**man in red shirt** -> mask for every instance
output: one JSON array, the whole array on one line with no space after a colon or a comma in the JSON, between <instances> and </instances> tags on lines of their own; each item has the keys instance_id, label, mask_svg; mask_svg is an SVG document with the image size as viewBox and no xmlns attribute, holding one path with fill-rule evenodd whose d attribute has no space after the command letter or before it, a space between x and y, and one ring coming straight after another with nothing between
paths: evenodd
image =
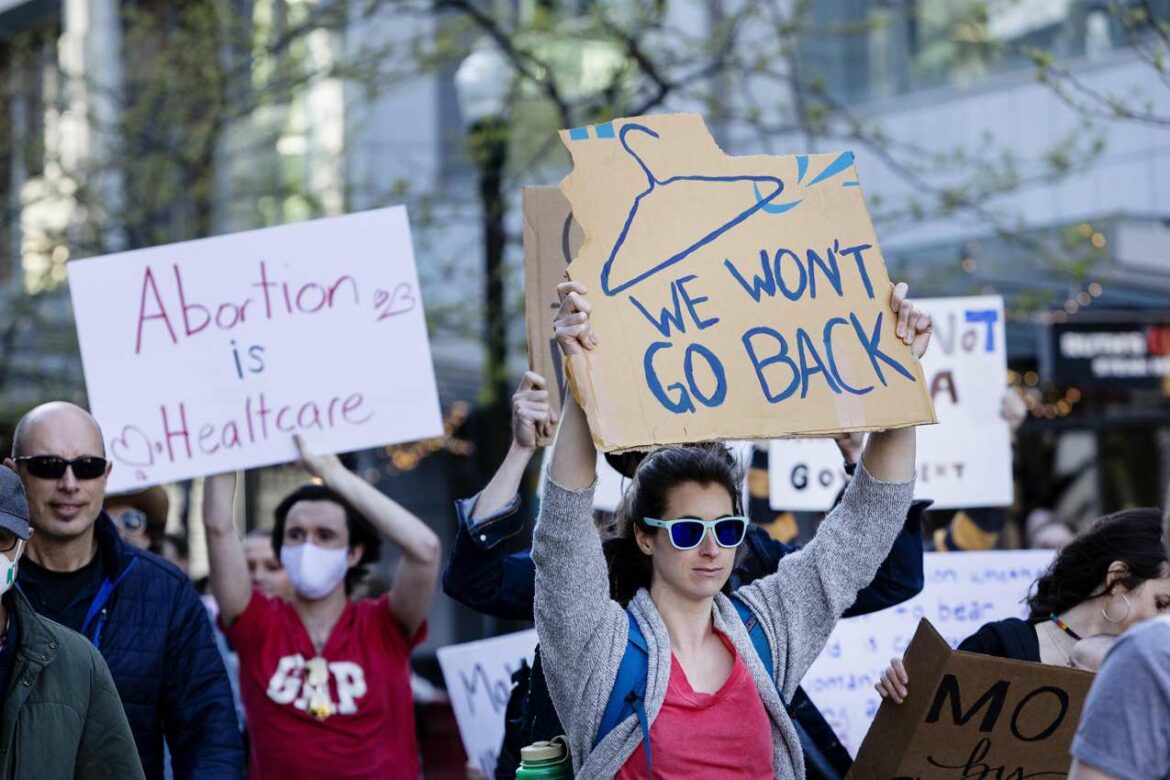
<instances>
[{"instance_id":1,"label":"man in red shirt","mask_svg":"<svg viewBox=\"0 0 1170 780\"><path fill-rule=\"evenodd\" d=\"M336 457L309 453L299 435L296 439L306 469L324 483L301 486L278 505L272 540L294 590L291 601L268 597L253 588L244 549L233 520L235 475L220 475L206 480L204 503L212 591L220 607L220 623L240 659L240 687L252 744L251 773L253 780L324 777L334 780L417 780L419 771L409 676L409 652L425 637L425 620L436 588L441 546L436 535L415 516L344 467ZM402 554L390 592L381 598L351 602L347 596L347 575L376 558L380 535L397 545Z\"/></svg>"}]
</instances>

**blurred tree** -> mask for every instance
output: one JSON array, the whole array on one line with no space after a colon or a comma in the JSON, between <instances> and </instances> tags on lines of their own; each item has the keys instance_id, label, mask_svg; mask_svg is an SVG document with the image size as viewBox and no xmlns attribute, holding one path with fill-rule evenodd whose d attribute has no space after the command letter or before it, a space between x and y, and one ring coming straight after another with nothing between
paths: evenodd
<instances>
[{"instance_id":1,"label":"blurred tree","mask_svg":"<svg viewBox=\"0 0 1170 780\"><path fill-rule=\"evenodd\" d=\"M699 110L728 148L776 153L848 147L876 157L912 186L913 195L896 201L869 200L879 231L955 214L970 216L990 232L1056 268L1071 262L1077 275L1087 278L1093 253L1071 259L1061 241L1039 239L1024 229L1016 215L989 206L998 194L1064 177L1090 166L1103 147L1099 132L1078 132L1056 141L1038 160L1022 160L1003 139L983 138L976 148L930 149L919 139L893 138L879 117L859 110L849 84L866 78L879 94L881 68L845 57L866 39L873 59L884 57L899 10L919 3L874 2L858 19L830 19L812 0L521 0L495 3L484 0L135 0L86 0L117 15L98 19L118 56L102 59L56 17L7 40L0 50L0 88L12 109L0 117L0 179L23 182L0 193L6 224L0 226L0 280L10 301L0 339L0 397L19 389L0 418L44 395L79 397L84 393L76 363L26 362L28 352L75 351L68 305L57 293L68 259L200 237L219 229L239 229L344 212L354 193L339 164L326 185L273 148L295 152L315 111L307 94L372 100L424 74L451 74L479 42L496 46L510 67L508 153L502 188L513 204L523 184L556 181L568 164L555 130L661 110ZM932 62L951 55L976 63L993 43L980 3L965 2L953 25L914 18L917 30L951 31L953 40L924 48ZM476 214L470 194L438 193L402 182L386 182L375 202L410 202L413 221L426 224L438 200ZM1162 78L1166 22L1137 13L1150 2L1110 4L1136 32L1134 46ZM481 309L441 302L427 307L434 333L480 334ZM377 45L333 45L375 19L418 30ZM1052 53L1037 47L1029 55L1051 84L1065 77ZM826 52L839 52L850 65L841 78L827 78ZM508 279L508 318L517 322L524 302ZM435 258L429 273L445 277L464 258ZM509 329L513 353L522 352L522 329ZM1150 121L1134 106L1121 112L1123 118ZM512 231L508 251L515 260L519 241ZM782 138L803 148L774 148ZM410 25L422 17L437 24Z\"/></svg>"}]
</instances>

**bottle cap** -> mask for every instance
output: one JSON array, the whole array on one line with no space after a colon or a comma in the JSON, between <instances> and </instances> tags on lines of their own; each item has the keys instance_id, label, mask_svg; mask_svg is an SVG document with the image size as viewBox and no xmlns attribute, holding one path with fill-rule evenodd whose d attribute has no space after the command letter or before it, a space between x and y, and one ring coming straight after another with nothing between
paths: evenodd
<instances>
[{"instance_id":1,"label":"bottle cap","mask_svg":"<svg viewBox=\"0 0 1170 780\"><path fill-rule=\"evenodd\" d=\"M565 754L563 745L559 742L542 741L538 741L530 745L521 749L521 760L525 762L531 762L558 761L564 758Z\"/></svg>"}]
</instances>

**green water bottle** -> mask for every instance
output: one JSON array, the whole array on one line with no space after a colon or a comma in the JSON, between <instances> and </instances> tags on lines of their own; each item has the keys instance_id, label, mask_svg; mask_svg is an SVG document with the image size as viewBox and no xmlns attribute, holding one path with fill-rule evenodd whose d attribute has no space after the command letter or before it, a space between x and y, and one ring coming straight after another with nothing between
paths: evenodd
<instances>
[{"instance_id":1,"label":"green water bottle","mask_svg":"<svg viewBox=\"0 0 1170 780\"><path fill-rule=\"evenodd\" d=\"M550 741L539 741L521 749L521 762L516 775L516 780L571 780L573 776L572 766L567 739L562 735Z\"/></svg>"}]
</instances>

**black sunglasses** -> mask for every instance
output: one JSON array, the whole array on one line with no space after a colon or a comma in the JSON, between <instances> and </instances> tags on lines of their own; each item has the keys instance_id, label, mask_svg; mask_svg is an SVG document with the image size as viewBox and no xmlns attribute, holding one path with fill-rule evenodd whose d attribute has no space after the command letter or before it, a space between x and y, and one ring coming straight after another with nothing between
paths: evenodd
<instances>
[{"instance_id":1,"label":"black sunglasses","mask_svg":"<svg viewBox=\"0 0 1170 780\"><path fill-rule=\"evenodd\" d=\"M72 468L75 478L79 480L90 480L99 478L105 474L108 462L105 458L94 456L84 456L70 460L52 455L37 455L16 457L15 462L24 465L30 475L38 478L55 480L63 477L67 468Z\"/></svg>"}]
</instances>

